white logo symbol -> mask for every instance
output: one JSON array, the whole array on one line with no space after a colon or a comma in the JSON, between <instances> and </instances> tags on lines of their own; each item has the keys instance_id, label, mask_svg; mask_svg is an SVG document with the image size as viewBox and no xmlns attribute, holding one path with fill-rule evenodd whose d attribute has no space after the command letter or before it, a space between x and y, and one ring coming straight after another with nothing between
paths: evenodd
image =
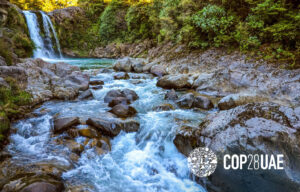
<instances>
[{"instance_id":1,"label":"white logo symbol","mask_svg":"<svg viewBox=\"0 0 300 192\"><path fill-rule=\"evenodd\" d=\"M206 148L195 148L190 154L188 158L188 166L192 173L197 176L200 177L207 177L212 174L215 170L217 166L217 158L216 156L210 149Z\"/></svg>"}]
</instances>

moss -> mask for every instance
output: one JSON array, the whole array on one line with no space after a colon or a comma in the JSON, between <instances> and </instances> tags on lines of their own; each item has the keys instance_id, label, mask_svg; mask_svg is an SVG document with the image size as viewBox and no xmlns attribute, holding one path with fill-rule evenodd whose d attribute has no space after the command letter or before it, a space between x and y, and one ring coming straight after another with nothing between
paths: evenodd
<instances>
[{"instance_id":1,"label":"moss","mask_svg":"<svg viewBox=\"0 0 300 192\"><path fill-rule=\"evenodd\" d=\"M7 65L10 65L8 66L12 65L13 61L12 52L9 48L9 43L8 43L2 38L0 38L0 56L2 56L5 60Z\"/></svg>"},{"instance_id":2,"label":"moss","mask_svg":"<svg viewBox=\"0 0 300 192\"><path fill-rule=\"evenodd\" d=\"M4 134L9 130L10 126L10 122L4 111L0 111L0 142L1 142L5 139Z\"/></svg>"},{"instance_id":3,"label":"moss","mask_svg":"<svg viewBox=\"0 0 300 192\"><path fill-rule=\"evenodd\" d=\"M13 63L13 54L15 54L19 57L23 58L27 57L31 57L33 53L34 45L29 36L29 34L26 22L24 17L23 14L19 13L14 7L10 7L6 9L8 13L6 22L4 28L8 29L7 30L3 30L3 35L0 39L0 55L5 58L6 61L8 65L12 65Z\"/></svg>"}]
</instances>

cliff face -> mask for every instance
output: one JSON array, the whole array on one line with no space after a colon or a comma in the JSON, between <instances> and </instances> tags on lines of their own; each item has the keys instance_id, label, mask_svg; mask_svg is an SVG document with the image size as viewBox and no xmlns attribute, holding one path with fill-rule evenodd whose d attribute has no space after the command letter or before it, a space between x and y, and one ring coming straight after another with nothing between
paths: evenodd
<instances>
[{"instance_id":1,"label":"cliff face","mask_svg":"<svg viewBox=\"0 0 300 192\"><path fill-rule=\"evenodd\" d=\"M7 65L12 65L17 63L17 58L22 58L31 57L33 52L34 45L30 39L26 22L21 10L16 6L4 0L0 2L0 56L5 60ZM0 64L3 65L5 64Z\"/></svg>"},{"instance_id":2,"label":"cliff face","mask_svg":"<svg viewBox=\"0 0 300 192\"><path fill-rule=\"evenodd\" d=\"M97 29L96 31L97 26L92 26L95 21L91 21L86 15L86 13L81 7L67 7L69 8L59 9L49 13L48 14L51 18L55 26L56 30L64 55L71 56L76 56L87 57L90 49L94 49L100 42L99 38L97 34Z\"/></svg>"}]
</instances>

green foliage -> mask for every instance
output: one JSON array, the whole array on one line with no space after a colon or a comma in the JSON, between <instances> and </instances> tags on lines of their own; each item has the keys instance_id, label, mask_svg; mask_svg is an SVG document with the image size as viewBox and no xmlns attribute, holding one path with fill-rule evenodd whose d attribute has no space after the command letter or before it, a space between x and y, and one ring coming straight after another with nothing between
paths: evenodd
<instances>
[{"instance_id":1,"label":"green foliage","mask_svg":"<svg viewBox=\"0 0 300 192\"><path fill-rule=\"evenodd\" d=\"M214 5L208 5L198 12L193 16L193 22L195 26L201 29L201 32L206 33L208 38L208 41L213 42L216 47L223 45L223 46L231 42L232 42L232 29L234 28L235 20L234 16L227 13L226 12L224 8Z\"/></svg>"},{"instance_id":2,"label":"green foliage","mask_svg":"<svg viewBox=\"0 0 300 192\"><path fill-rule=\"evenodd\" d=\"M18 87L16 80L10 77L8 77L4 80L10 85L7 87L0 87L0 143L4 138L3 134L9 129L10 125L9 117L10 118L12 118L18 115L23 112L22 111L18 109L22 106L23 106L27 105L31 103L32 96Z\"/></svg>"},{"instance_id":3,"label":"green foliage","mask_svg":"<svg viewBox=\"0 0 300 192\"><path fill-rule=\"evenodd\" d=\"M138 40L151 39L155 37L155 33L152 29L152 26L155 24L151 22L150 17L150 13L149 9L153 8L149 6L147 6L147 3L139 3L132 5L128 10L125 18L127 25L128 29L128 33L127 38L130 42L133 42Z\"/></svg>"},{"instance_id":4,"label":"green foliage","mask_svg":"<svg viewBox=\"0 0 300 192\"><path fill-rule=\"evenodd\" d=\"M5 22L3 27L7 29L6 30L2 30L3 35L0 38L0 55L5 58L6 62L9 66L13 64L13 53L20 57L24 58L25 57L30 57L33 53L34 45L31 40L30 40L26 23L24 18L22 14L17 11L14 7L8 7L7 10L8 13L6 22Z\"/></svg>"},{"instance_id":5,"label":"green foliage","mask_svg":"<svg viewBox=\"0 0 300 192\"><path fill-rule=\"evenodd\" d=\"M3 39L0 38L0 56L2 56L5 60L7 65L10 65L8 66L12 65L13 62L12 51L9 49L8 48L10 44Z\"/></svg>"},{"instance_id":6,"label":"green foliage","mask_svg":"<svg viewBox=\"0 0 300 192\"><path fill-rule=\"evenodd\" d=\"M99 32L100 36L102 42L110 42L118 40L116 39L122 40L126 37L125 36L127 29L125 18L126 13L128 8L128 3L124 0L113 0L106 8L102 14L100 18L100 28Z\"/></svg>"},{"instance_id":7,"label":"green foliage","mask_svg":"<svg viewBox=\"0 0 300 192\"><path fill-rule=\"evenodd\" d=\"M8 84L9 84L9 88L5 87L0 87L0 106L12 106L10 107L22 106L30 104L31 100L31 95L25 91L21 90L18 86L15 79L8 77L5 79Z\"/></svg>"}]
</instances>

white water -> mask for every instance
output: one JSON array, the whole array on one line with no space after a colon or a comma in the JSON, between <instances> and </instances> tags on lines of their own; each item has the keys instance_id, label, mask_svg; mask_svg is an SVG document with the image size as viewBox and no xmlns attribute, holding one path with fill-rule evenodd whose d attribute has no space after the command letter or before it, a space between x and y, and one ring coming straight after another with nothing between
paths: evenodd
<instances>
[{"instance_id":1,"label":"white water","mask_svg":"<svg viewBox=\"0 0 300 192\"><path fill-rule=\"evenodd\" d=\"M55 39L57 48L59 55L60 58L62 58L62 55L60 45L56 32L54 28L51 20L48 15L47 16L44 12L40 11L41 14L43 19L44 30L47 31L47 37L49 37L51 37L49 29L49 25L50 26L52 33ZM51 38L50 38L51 44L52 46L52 43Z\"/></svg>"},{"instance_id":2,"label":"white water","mask_svg":"<svg viewBox=\"0 0 300 192\"><path fill-rule=\"evenodd\" d=\"M52 33L56 41L57 50L60 58L62 56L58 39L52 23L50 19L46 14L41 11L43 27L45 33L44 35L44 39L41 34L41 29L39 25L38 19L36 14L32 12L28 11L23 11L27 24L28 27L31 40L33 41L36 47L34 51L34 58L57 58L53 45L52 41L51 34Z\"/></svg>"},{"instance_id":3,"label":"white water","mask_svg":"<svg viewBox=\"0 0 300 192\"><path fill-rule=\"evenodd\" d=\"M55 161L56 164L61 165L68 166L70 160L66 154L68 149L62 146L54 145L53 142L57 137L51 137L51 127L50 120L54 115L58 113L62 116L96 117L109 109L103 101L105 95L110 89L127 88L134 90L140 97L133 105L139 112L137 118L141 124L139 132L135 133L125 133L123 132L112 140L112 151L108 154L99 156L91 149L85 150L82 154L75 168L64 173L63 177L66 182L75 185L85 185L93 187L86 189L91 191L100 192L104 191L117 192L192 192L205 191L202 187L195 182L191 180L186 158L181 154L177 150L173 143L176 131L182 124L198 125L206 114L199 112L195 112L191 110L182 110L178 109L173 111L156 112L152 111L153 107L165 102L163 98L166 90L156 87L156 79L145 79L113 80L113 74L100 73L92 79L101 79L105 81L104 89L92 91L96 99L84 101L76 101L60 102L54 101L46 103L34 112L39 114L42 109L47 109L49 112L39 117L29 119L18 122L14 127L18 130L11 137L11 142L7 149L13 154L15 159L22 163L35 161L36 162ZM84 138L78 137L76 142L83 142Z\"/></svg>"}]
</instances>

